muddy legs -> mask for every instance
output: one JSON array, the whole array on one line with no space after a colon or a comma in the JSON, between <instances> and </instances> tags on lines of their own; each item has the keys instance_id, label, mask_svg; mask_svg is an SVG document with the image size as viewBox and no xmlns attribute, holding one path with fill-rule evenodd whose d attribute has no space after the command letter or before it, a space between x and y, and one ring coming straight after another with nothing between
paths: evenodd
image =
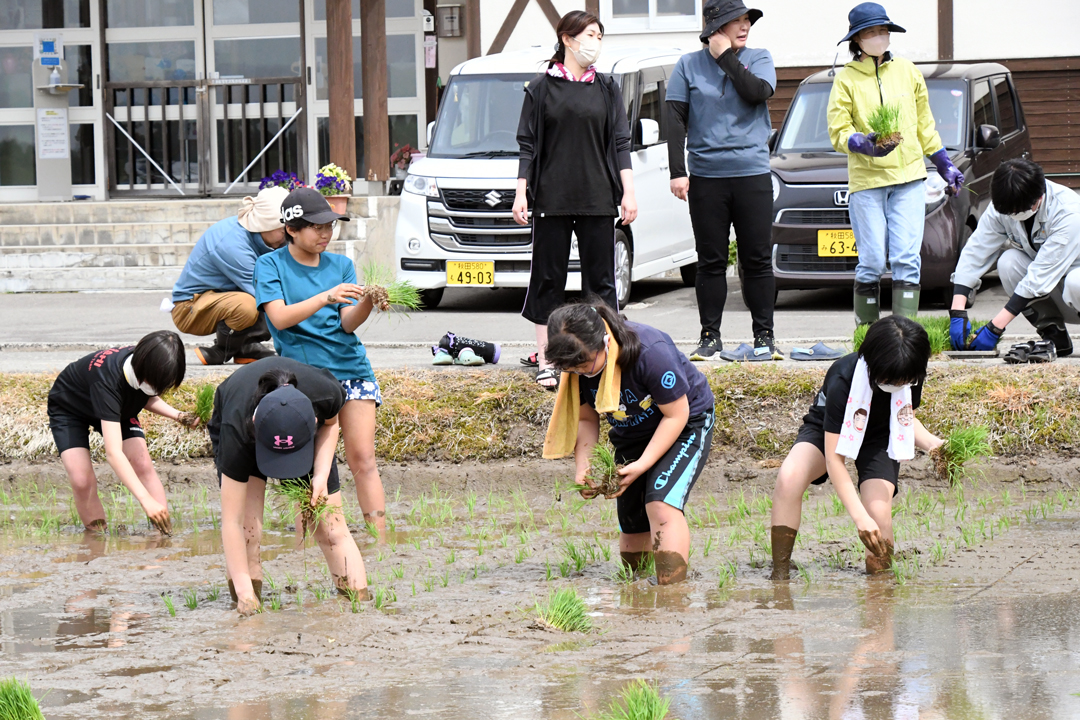
<instances>
[{"instance_id":1,"label":"muddy legs","mask_svg":"<svg viewBox=\"0 0 1080 720\"><path fill-rule=\"evenodd\" d=\"M622 564L631 573L636 572L649 564L652 554L651 552L643 551L621 551L620 556Z\"/></svg>"},{"instance_id":2,"label":"muddy legs","mask_svg":"<svg viewBox=\"0 0 1080 720\"><path fill-rule=\"evenodd\" d=\"M261 605L261 596L262 580L251 579L251 581L255 596ZM233 602L238 602L238 597L232 579L228 579L227 583L230 596Z\"/></svg>"},{"instance_id":3,"label":"muddy legs","mask_svg":"<svg viewBox=\"0 0 1080 720\"><path fill-rule=\"evenodd\" d=\"M791 556L798 533L797 529L784 526L778 526L774 525L771 529L772 559L773 563L772 580L785 580L789 579Z\"/></svg>"}]
</instances>

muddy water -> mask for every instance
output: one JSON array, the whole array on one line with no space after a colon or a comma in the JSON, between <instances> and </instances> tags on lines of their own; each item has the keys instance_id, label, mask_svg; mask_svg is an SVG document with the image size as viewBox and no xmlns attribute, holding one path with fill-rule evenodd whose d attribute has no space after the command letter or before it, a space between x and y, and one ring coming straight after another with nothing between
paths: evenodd
<instances>
[{"instance_id":1,"label":"muddy water","mask_svg":"<svg viewBox=\"0 0 1080 720\"><path fill-rule=\"evenodd\" d=\"M366 602L358 614L338 598L315 599L322 563L317 550L295 551L287 531L268 533L263 565L277 580L284 608L240 621L224 589L220 543L214 532L185 530L176 537L87 538L69 533L38 541L6 539L0 547L0 675L25 676L46 699L48 717L123 717L255 720L285 718L399 718L405 716L570 720L607 704L630 679L654 680L670 700L673 718L1060 718L1080 716L1080 643L1080 518L1075 504L1054 506L981 542L957 544L937 563L928 562L930 542L949 534L935 525L925 538L901 538L900 549L925 558L919 576L900 584L890 577L866 578L850 564L834 569L825 562L836 544L850 541L850 521L819 511L831 498L810 501L793 560L806 566L808 578L774 584L727 520L696 528L688 582L661 588L643 579L623 584L611 576L619 556L604 505L584 507L569 527L549 498L531 498L536 523L519 543L511 527L523 508L459 513L454 524L432 528L407 523L408 500L396 502L397 533L382 547L357 534L374 585L395 590L397 598L383 612ZM534 628L530 608L553 588L568 585L582 593L598 631L583 636ZM994 523L1002 514L1021 515L1018 491L1015 505L969 502L942 513L944 525ZM608 547L610 557L591 556L581 572L558 570L567 539ZM737 564L737 579L718 590L717 567L723 559ZM745 537L767 510L748 503ZM183 606L183 593L193 590L200 601L193 611ZM160 594L174 598L176 617L166 613ZM707 559L703 550L708 536L718 537ZM828 522L847 534L833 538ZM1033 506L1049 494L1023 499ZM207 599L215 583L222 596Z\"/></svg>"}]
</instances>

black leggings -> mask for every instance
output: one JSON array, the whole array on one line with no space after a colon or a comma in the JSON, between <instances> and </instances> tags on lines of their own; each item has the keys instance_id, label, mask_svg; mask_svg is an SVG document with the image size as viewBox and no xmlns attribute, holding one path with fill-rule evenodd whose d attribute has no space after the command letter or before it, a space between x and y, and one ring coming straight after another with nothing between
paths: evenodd
<instances>
[{"instance_id":1,"label":"black leggings","mask_svg":"<svg viewBox=\"0 0 1080 720\"><path fill-rule=\"evenodd\" d=\"M771 265L772 188L769 173L746 177L722 178L690 177L688 201L698 257L696 293L702 330L719 334L727 291L726 273L728 261L730 226L734 224L738 248L737 253L742 272L742 289L744 301L751 312L754 337L773 330L775 294L775 280Z\"/></svg>"},{"instance_id":2,"label":"black leggings","mask_svg":"<svg viewBox=\"0 0 1080 720\"><path fill-rule=\"evenodd\" d=\"M614 251L615 241L614 218L605 216L533 215L532 254L529 286L522 314L524 318L535 324L546 325L550 313L564 302L572 235L576 233L581 267L582 295L587 296L593 294L614 309L618 310L615 282Z\"/></svg>"}]
</instances>

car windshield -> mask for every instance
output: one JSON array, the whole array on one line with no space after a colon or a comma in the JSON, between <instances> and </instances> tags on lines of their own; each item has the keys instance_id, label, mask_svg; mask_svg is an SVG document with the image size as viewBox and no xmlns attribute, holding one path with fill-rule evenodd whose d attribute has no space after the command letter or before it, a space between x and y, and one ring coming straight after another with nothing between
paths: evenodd
<instances>
[{"instance_id":1,"label":"car windshield","mask_svg":"<svg viewBox=\"0 0 1080 720\"><path fill-rule=\"evenodd\" d=\"M519 150L516 135L526 86L535 75L523 74L519 75L455 75L443 92L440 109L428 155L432 157L455 158L478 157L517 157Z\"/></svg>"},{"instance_id":2,"label":"car windshield","mask_svg":"<svg viewBox=\"0 0 1080 720\"><path fill-rule=\"evenodd\" d=\"M802 86L798 91L789 111L789 116L777 145L777 152L834 152L828 133L827 112L831 83L816 83ZM944 145L951 150L963 148L964 84L959 80L927 80L929 100L938 132Z\"/></svg>"}]
</instances>

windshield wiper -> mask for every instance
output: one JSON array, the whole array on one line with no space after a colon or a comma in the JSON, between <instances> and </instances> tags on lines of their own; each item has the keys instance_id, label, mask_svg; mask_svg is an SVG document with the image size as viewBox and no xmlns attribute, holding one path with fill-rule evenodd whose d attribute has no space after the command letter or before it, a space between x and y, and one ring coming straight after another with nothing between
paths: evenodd
<instances>
[{"instance_id":1,"label":"windshield wiper","mask_svg":"<svg viewBox=\"0 0 1080 720\"><path fill-rule=\"evenodd\" d=\"M515 150L488 150L484 151L469 152L459 157L463 158L485 158L508 157L517 157L520 153Z\"/></svg>"}]
</instances>

